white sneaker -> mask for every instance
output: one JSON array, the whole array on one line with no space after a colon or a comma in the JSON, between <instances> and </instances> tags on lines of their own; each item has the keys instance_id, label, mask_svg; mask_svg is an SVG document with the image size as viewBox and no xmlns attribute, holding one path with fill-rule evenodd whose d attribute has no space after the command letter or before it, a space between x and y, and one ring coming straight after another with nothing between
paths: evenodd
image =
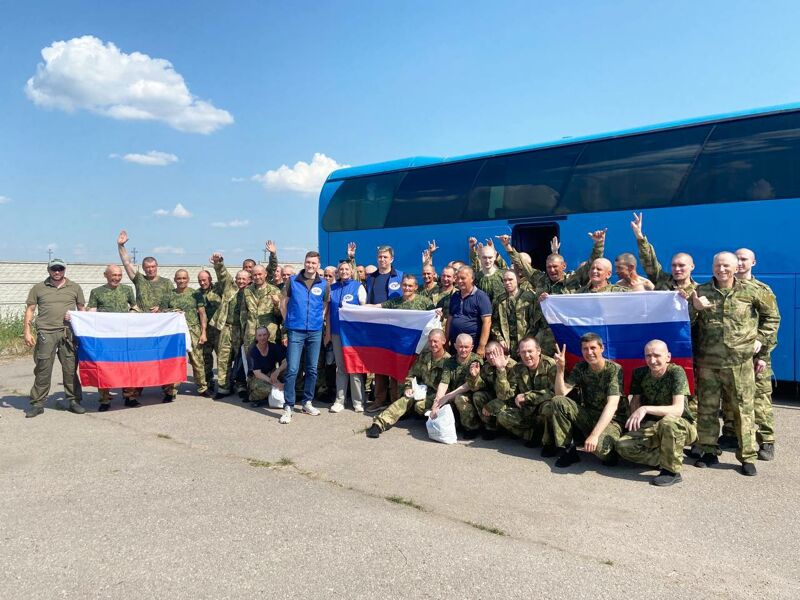
<instances>
[{"instance_id":1,"label":"white sneaker","mask_svg":"<svg viewBox=\"0 0 800 600\"><path fill-rule=\"evenodd\" d=\"M279 422L281 424L289 424L292 419L292 407L287 405L284 409L283 415L280 417Z\"/></svg>"},{"instance_id":2,"label":"white sneaker","mask_svg":"<svg viewBox=\"0 0 800 600\"><path fill-rule=\"evenodd\" d=\"M358 413L362 413L364 412L364 408L362 403L353 403L353 408L354 412Z\"/></svg>"},{"instance_id":3,"label":"white sneaker","mask_svg":"<svg viewBox=\"0 0 800 600\"><path fill-rule=\"evenodd\" d=\"M338 413L344 410L344 404L342 403L336 402L330 407L329 412L332 413Z\"/></svg>"},{"instance_id":4,"label":"white sneaker","mask_svg":"<svg viewBox=\"0 0 800 600\"><path fill-rule=\"evenodd\" d=\"M303 405L302 411L306 414L313 416L317 416L320 415L320 411L314 407L311 400Z\"/></svg>"}]
</instances>

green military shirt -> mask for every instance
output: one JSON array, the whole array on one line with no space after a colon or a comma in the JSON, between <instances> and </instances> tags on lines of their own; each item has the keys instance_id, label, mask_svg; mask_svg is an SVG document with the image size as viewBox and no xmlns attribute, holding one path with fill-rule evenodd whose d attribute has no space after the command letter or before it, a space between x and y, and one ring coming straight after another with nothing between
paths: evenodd
<instances>
[{"instance_id":1,"label":"green military shirt","mask_svg":"<svg viewBox=\"0 0 800 600\"><path fill-rule=\"evenodd\" d=\"M96 308L98 312L125 313L136 306L134 293L133 289L126 285L118 285L115 289L108 285L104 285L91 290L89 301L87 308Z\"/></svg>"},{"instance_id":2,"label":"green military shirt","mask_svg":"<svg viewBox=\"0 0 800 600\"><path fill-rule=\"evenodd\" d=\"M198 309L205 306L205 301L202 293L198 290L187 288L184 292L180 293L174 290L162 301L161 308L162 311L175 311L179 310L183 312L189 328L200 328L200 323Z\"/></svg>"},{"instance_id":3,"label":"green military shirt","mask_svg":"<svg viewBox=\"0 0 800 600\"><path fill-rule=\"evenodd\" d=\"M477 378L468 377L467 381L472 391L485 390L499 398L500 393L498 388L503 386L502 382L506 381L506 373L517 364L515 360L509 358L508 363L504 369L499 369L492 366L488 361L483 364Z\"/></svg>"},{"instance_id":4,"label":"green military shirt","mask_svg":"<svg viewBox=\"0 0 800 600\"><path fill-rule=\"evenodd\" d=\"M553 397L556 373L556 365L554 359L542 354L535 370L529 369L524 363L520 362L511 367L506 369L502 376L498 373L499 382L498 397L512 404L517 394L524 394L526 403L536 406Z\"/></svg>"},{"instance_id":5,"label":"green military shirt","mask_svg":"<svg viewBox=\"0 0 800 600\"><path fill-rule=\"evenodd\" d=\"M27 306L37 306L36 328L40 331L53 331L65 328L64 318L68 310L77 310L78 306L86 305L83 292L80 286L65 277L64 283L60 288L55 286L49 276L44 282L38 283L31 288L26 301Z\"/></svg>"},{"instance_id":6,"label":"green military shirt","mask_svg":"<svg viewBox=\"0 0 800 600\"><path fill-rule=\"evenodd\" d=\"M587 283L587 284L570 293L601 293L622 292L626 292L630 291L629 288L614 284L608 283L601 288L597 289L592 288L591 283Z\"/></svg>"},{"instance_id":7,"label":"green military shirt","mask_svg":"<svg viewBox=\"0 0 800 600\"><path fill-rule=\"evenodd\" d=\"M639 257L643 269L650 280L654 285L656 291L671 291L684 290L690 294L699 285L690 277L688 282L683 286L679 286L671 274L664 271L657 257L653 247L644 236L642 239L637 240Z\"/></svg>"},{"instance_id":8,"label":"green military shirt","mask_svg":"<svg viewBox=\"0 0 800 600\"><path fill-rule=\"evenodd\" d=\"M212 316L208 317L208 324L216 329L221 330L227 325L239 325L240 321L240 310L243 293L239 290L230 274L222 261L214 265L218 280L214 287L218 292L220 297L219 304Z\"/></svg>"},{"instance_id":9,"label":"green military shirt","mask_svg":"<svg viewBox=\"0 0 800 600\"><path fill-rule=\"evenodd\" d=\"M239 303L240 309L240 319L244 340L249 345L255 338L256 329L260 326L266 326L270 334L270 341L277 342L279 326L282 321L282 317L280 313L280 303L273 301L272 296L281 296L281 290L267 282L262 288L257 288L252 284L244 289L242 296L243 301Z\"/></svg>"},{"instance_id":10,"label":"green military shirt","mask_svg":"<svg viewBox=\"0 0 800 600\"><path fill-rule=\"evenodd\" d=\"M165 299L174 289L174 285L169 279L159 276L152 280L148 280L143 273L137 272L133 280L133 283L136 290L136 303L142 311L149 312L152 308L160 306Z\"/></svg>"},{"instance_id":11,"label":"green military shirt","mask_svg":"<svg viewBox=\"0 0 800 600\"><path fill-rule=\"evenodd\" d=\"M780 315L776 297L770 286L752 276L750 280L745 280L756 287L762 292L763 300L768 304L773 304L776 312L778 313L778 318ZM763 375L772 376L771 361L770 351L775 347L773 346L768 349L767 353L761 352L759 353L759 357L765 360L767 364L767 371ZM777 338L776 336L775 344L777 344Z\"/></svg>"},{"instance_id":12,"label":"green military shirt","mask_svg":"<svg viewBox=\"0 0 800 600\"><path fill-rule=\"evenodd\" d=\"M449 313L449 307L451 296L456 290L456 286L451 286L450 291L445 291L440 288L431 298L436 308L442 309L443 315L445 318Z\"/></svg>"},{"instance_id":13,"label":"green military shirt","mask_svg":"<svg viewBox=\"0 0 800 600\"><path fill-rule=\"evenodd\" d=\"M661 377L657 378L652 375L648 367L640 367L633 371L630 390L630 394L640 396L640 406L670 406L674 395L685 395L683 418L690 422L695 422L695 416L690 409L688 401L689 389L687 377L683 368L675 364L668 364L666 372ZM648 414L647 419L659 419Z\"/></svg>"},{"instance_id":14,"label":"green military shirt","mask_svg":"<svg viewBox=\"0 0 800 600\"><path fill-rule=\"evenodd\" d=\"M495 304L492 319L491 332L494 339L499 342L504 342L507 348L511 351L512 355L516 356L518 342L528 334L532 327L535 315L537 300L535 295L531 292L518 290L517 294L511 298L505 292L500 296Z\"/></svg>"},{"instance_id":15,"label":"green military shirt","mask_svg":"<svg viewBox=\"0 0 800 600\"><path fill-rule=\"evenodd\" d=\"M485 292L489 297L493 305L498 301L501 295L505 294L505 290L502 279L503 271L498 269L489 275L484 275L481 271L477 271L477 279L476 283L478 288Z\"/></svg>"},{"instance_id":16,"label":"green military shirt","mask_svg":"<svg viewBox=\"0 0 800 600\"><path fill-rule=\"evenodd\" d=\"M222 287L218 283L212 285L208 290L199 290L204 297L206 314L208 320L210 321L222 303Z\"/></svg>"},{"instance_id":17,"label":"green military shirt","mask_svg":"<svg viewBox=\"0 0 800 600\"><path fill-rule=\"evenodd\" d=\"M621 396L623 389L623 373L620 365L612 361L606 359L603 369L598 372L593 371L587 362L580 361L565 378L565 384L577 387L581 390L583 405L597 420L605 407L609 396ZM627 408L621 398L616 413L613 419L621 424L625 423Z\"/></svg>"},{"instance_id":18,"label":"green military shirt","mask_svg":"<svg viewBox=\"0 0 800 600\"><path fill-rule=\"evenodd\" d=\"M418 357L407 374L404 384L404 391L412 388L412 379L416 378L418 384L427 386L428 394L435 393L441 378L442 371L447 360L450 359L450 354L445 351L441 358L437 360L433 356L430 350L424 350Z\"/></svg>"},{"instance_id":19,"label":"green military shirt","mask_svg":"<svg viewBox=\"0 0 800 600\"><path fill-rule=\"evenodd\" d=\"M383 308L409 310L433 310L434 306L431 299L421 294L417 293L411 300L405 300L402 296L389 299L381 304L382 309Z\"/></svg>"},{"instance_id":20,"label":"green military shirt","mask_svg":"<svg viewBox=\"0 0 800 600\"><path fill-rule=\"evenodd\" d=\"M509 253L514 265L518 267L526 276L538 295L544 292L551 294L558 294L567 293L571 290L575 290L588 282L589 270L593 261L604 256L604 241L594 244L588 260L585 264L574 271L569 273L565 273L563 278L558 281L552 281L546 272L537 269L522 261L520 254L514 248Z\"/></svg>"},{"instance_id":21,"label":"green military shirt","mask_svg":"<svg viewBox=\"0 0 800 600\"><path fill-rule=\"evenodd\" d=\"M440 383L448 384L448 393L466 383L469 375L470 366L473 362L477 362L482 365L483 361L478 355L471 352L463 364L459 364L456 355L447 360L444 365Z\"/></svg>"},{"instance_id":22,"label":"green military shirt","mask_svg":"<svg viewBox=\"0 0 800 600\"><path fill-rule=\"evenodd\" d=\"M739 365L754 358L754 344L757 339L763 346L756 357L766 357L775 345L780 318L776 304L765 297L762 290L749 282L735 279L733 289L717 288L715 278L707 283L697 286L697 297L704 297L711 303L710 307L700 311L695 310L692 302L688 303L692 321L694 357L697 366L712 368L724 368Z\"/></svg>"},{"instance_id":23,"label":"green military shirt","mask_svg":"<svg viewBox=\"0 0 800 600\"><path fill-rule=\"evenodd\" d=\"M426 288L422 287L418 290L418 294L424 295L424 296L429 298L433 301L434 296L439 290L439 285L435 284L430 288Z\"/></svg>"}]
</instances>

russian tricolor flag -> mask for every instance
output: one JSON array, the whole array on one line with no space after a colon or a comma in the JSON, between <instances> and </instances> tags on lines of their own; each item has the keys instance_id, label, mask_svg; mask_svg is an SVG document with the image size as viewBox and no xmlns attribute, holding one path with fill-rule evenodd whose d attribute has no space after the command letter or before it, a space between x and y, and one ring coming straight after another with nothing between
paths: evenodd
<instances>
[{"instance_id":1,"label":"russian tricolor flag","mask_svg":"<svg viewBox=\"0 0 800 600\"><path fill-rule=\"evenodd\" d=\"M372 373L388 375L399 380L404 379L419 352L425 347L429 330L441 327L441 323L435 311L404 310L345 304L339 310L341 339L344 362L348 373Z\"/></svg>"},{"instance_id":2,"label":"russian tricolor flag","mask_svg":"<svg viewBox=\"0 0 800 600\"><path fill-rule=\"evenodd\" d=\"M183 313L111 313L70 311L72 329L76 337L80 380L82 385L100 388L141 387L156 386L185 381L187 373L186 357L187 347L191 347L191 339Z\"/></svg>"},{"instance_id":3,"label":"russian tricolor flag","mask_svg":"<svg viewBox=\"0 0 800 600\"><path fill-rule=\"evenodd\" d=\"M644 346L653 339L660 339L666 343L672 356L672 362L684 368L693 392L693 369L691 328L686 300L678 292L627 292L617 293L550 295L540 306L559 346L567 345L567 368L582 360L580 338L583 334L591 332L598 334L603 340L605 349L604 356L620 364L624 371L625 390L628 390L633 370L646 364L644 358Z\"/></svg>"}]
</instances>

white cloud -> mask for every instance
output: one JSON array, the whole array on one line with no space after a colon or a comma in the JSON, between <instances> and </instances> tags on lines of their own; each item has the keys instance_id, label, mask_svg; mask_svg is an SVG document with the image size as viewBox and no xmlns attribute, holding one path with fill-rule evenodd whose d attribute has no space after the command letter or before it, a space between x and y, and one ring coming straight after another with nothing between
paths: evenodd
<instances>
[{"instance_id":1,"label":"white cloud","mask_svg":"<svg viewBox=\"0 0 800 600\"><path fill-rule=\"evenodd\" d=\"M137 153L130 153L121 156L117 154L111 154L109 158L120 158L124 161L147 166L165 166L179 161L176 155L159 151L151 150L145 154Z\"/></svg>"},{"instance_id":2,"label":"white cloud","mask_svg":"<svg viewBox=\"0 0 800 600\"><path fill-rule=\"evenodd\" d=\"M28 80L25 89L26 94L36 105L72 112L82 109L119 120L151 120L163 122L180 131L207 134L233 122L232 115L193 95L182 77L168 60L148 56L140 52L124 53L111 42L105 43L96 37L89 35L65 41L56 41L41 50L44 62L37 65L35 75Z\"/></svg>"},{"instance_id":3,"label":"white cloud","mask_svg":"<svg viewBox=\"0 0 800 600\"><path fill-rule=\"evenodd\" d=\"M9 203L11 202L11 198L4 196L0 196L0 205Z\"/></svg>"},{"instance_id":4,"label":"white cloud","mask_svg":"<svg viewBox=\"0 0 800 600\"><path fill-rule=\"evenodd\" d=\"M251 179L262 183L267 190L281 190L311 194L319 191L330 173L337 169L348 167L350 165L343 165L321 153L315 153L310 164L300 160L291 168L285 164L274 170L269 170L262 175L254 175Z\"/></svg>"},{"instance_id":5,"label":"white cloud","mask_svg":"<svg viewBox=\"0 0 800 600\"><path fill-rule=\"evenodd\" d=\"M166 254L181 255L185 254L185 250L183 247L163 246L153 247L152 252L154 254Z\"/></svg>"},{"instance_id":6,"label":"white cloud","mask_svg":"<svg viewBox=\"0 0 800 600\"><path fill-rule=\"evenodd\" d=\"M236 219L226 222L212 222L211 225L212 227L221 228L236 228L245 227L249 225L249 220L241 220Z\"/></svg>"},{"instance_id":7,"label":"white cloud","mask_svg":"<svg viewBox=\"0 0 800 600\"><path fill-rule=\"evenodd\" d=\"M232 177L231 180L232 182L237 183L248 181L250 180L250 178L238 177Z\"/></svg>"},{"instance_id":8,"label":"white cloud","mask_svg":"<svg viewBox=\"0 0 800 600\"><path fill-rule=\"evenodd\" d=\"M180 202L170 211L165 209L158 209L153 212L154 215L160 217L167 216L171 216L179 218L190 218L193 214L185 208Z\"/></svg>"},{"instance_id":9,"label":"white cloud","mask_svg":"<svg viewBox=\"0 0 800 600\"><path fill-rule=\"evenodd\" d=\"M82 243L79 243L74 246L73 251L73 255L77 257L82 257L87 255L88 253L86 246Z\"/></svg>"}]
</instances>

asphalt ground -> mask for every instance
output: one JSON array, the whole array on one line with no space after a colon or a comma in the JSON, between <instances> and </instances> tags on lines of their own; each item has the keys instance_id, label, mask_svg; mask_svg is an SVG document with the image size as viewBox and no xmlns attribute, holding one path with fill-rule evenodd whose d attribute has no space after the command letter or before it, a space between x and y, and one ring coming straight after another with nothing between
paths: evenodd
<instances>
[{"instance_id":1,"label":"asphalt ground","mask_svg":"<svg viewBox=\"0 0 800 600\"><path fill-rule=\"evenodd\" d=\"M289 426L278 425L278 410L249 408L234 397L218 402L195 396L187 383L175 403L162 405L159 389L146 390L141 408L124 409L119 394L109 412L97 414L97 391L84 391L85 416L50 409L64 393L56 378L44 416L24 419L33 362L28 358L0 363L0 598L489 598L797 598L800 587L798 510L800 403L776 398L778 437L776 461L758 463L758 477L742 477L732 452L724 453L719 468L700 470L687 463L681 484L663 489L647 484L656 471L634 466L605 467L589 456L564 473L514 439L478 440L447 446L428 441L423 421L409 418L374 441L363 434L371 418L350 411L313 417L297 413Z\"/></svg>"}]
</instances>

